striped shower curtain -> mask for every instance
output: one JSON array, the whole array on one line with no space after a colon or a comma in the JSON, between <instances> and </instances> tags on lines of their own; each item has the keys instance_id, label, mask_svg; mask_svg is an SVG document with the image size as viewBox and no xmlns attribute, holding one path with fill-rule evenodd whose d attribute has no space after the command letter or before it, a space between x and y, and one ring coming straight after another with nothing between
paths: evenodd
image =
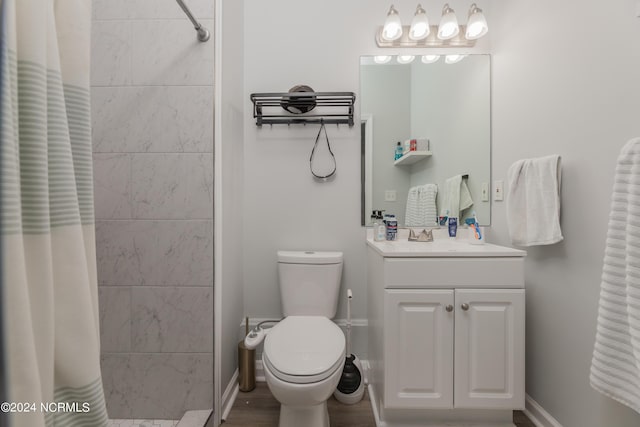
<instances>
[{"instance_id":1,"label":"striped shower curtain","mask_svg":"<svg viewBox=\"0 0 640 427\"><path fill-rule=\"evenodd\" d=\"M8 401L1 409L9 414L12 427L77 426L101 427L107 423L99 361L99 333L92 184L92 159L90 135L89 73L91 0L0 0L2 16L0 110L0 212L2 317L7 374L4 380L8 389Z\"/></svg>"}]
</instances>

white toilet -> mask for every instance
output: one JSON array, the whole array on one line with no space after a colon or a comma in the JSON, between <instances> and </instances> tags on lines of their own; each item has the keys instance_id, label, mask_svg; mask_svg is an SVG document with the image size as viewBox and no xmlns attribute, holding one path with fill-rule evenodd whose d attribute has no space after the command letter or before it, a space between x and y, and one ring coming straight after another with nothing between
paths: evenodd
<instances>
[{"instance_id":1,"label":"white toilet","mask_svg":"<svg viewBox=\"0 0 640 427\"><path fill-rule=\"evenodd\" d=\"M262 358L266 381L273 395L281 404L279 427L329 427L329 420L326 401L335 390L341 376L345 358L345 337L341 329L330 320L336 313L341 279L343 256L341 252L298 252L278 251L278 266L281 300L285 318L272 328L265 338Z\"/></svg>"}]
</instances>

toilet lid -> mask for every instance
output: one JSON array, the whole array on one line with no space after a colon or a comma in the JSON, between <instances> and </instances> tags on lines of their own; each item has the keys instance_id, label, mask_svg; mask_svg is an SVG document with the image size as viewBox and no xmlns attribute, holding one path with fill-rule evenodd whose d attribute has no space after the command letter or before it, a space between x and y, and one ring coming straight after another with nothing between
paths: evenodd
<instances>
[{"instance_id":1,"label":"toilet lid","mask_svg":"<svg viewBox=\"0 0 640 427\"><path fill-rule=\"evenodd\" d=\"M306 383L319 381L329 376L340 366L344 363L345 351L345 338L341 329L328 318L321 316L289 316L277 324L266 336L263 355L266 363L274 375L285 381L300 383Z\"/></svg>"}]
</instances>

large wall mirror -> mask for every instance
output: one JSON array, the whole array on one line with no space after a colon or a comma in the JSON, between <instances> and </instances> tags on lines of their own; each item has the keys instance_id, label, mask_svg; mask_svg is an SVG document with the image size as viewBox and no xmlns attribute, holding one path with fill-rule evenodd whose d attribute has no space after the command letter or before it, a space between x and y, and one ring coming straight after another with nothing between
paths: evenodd
<instances>
[{"instance_id":1,"label":"large wall mirror","mask_svg":"<svg viewBox=\"0 0 640 427\"><path fill-rule=\"evenodd\" d=\"M381 210L397 215L399 225L431 227L436 225L436 217L444 213L448 206L470 206L460 211L460 223L475 213L480 225L489 225L491 220L490 188L491 166L490 55L466 55L461 61L449 65L443 56L434 63L424 63L419 56L407 64L402 64L394 57L384 63L377 63L372 56L361 56L360 71L360 95L362 150L362 224L369 225L372 210ZM409 152L396 161L396 145L400 141L403 152L405 141L416 139L416 153Z\"/></svg>"}]
</instances>

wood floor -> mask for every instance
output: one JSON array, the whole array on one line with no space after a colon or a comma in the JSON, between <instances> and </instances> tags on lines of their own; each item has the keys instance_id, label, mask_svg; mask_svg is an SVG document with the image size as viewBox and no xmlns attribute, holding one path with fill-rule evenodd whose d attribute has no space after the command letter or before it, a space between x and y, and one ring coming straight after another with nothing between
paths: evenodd
<instances>
[{"instance_id":1,"label":"wood floor","mask_svg":"<svg viewBox=\"0 0 640 427\"><path fill-rule=\"evenodd\" d=\"M266 384L260 381L252 392L246 393L240 391L229 415L224 423L224 427L278 427L279 404L271 394ZM354 405L343 405L331 397L328 402L328 409L331 423L331 427L376 427L368 396L366 394L362 401ZM514 422L517 427L536 427L521 411L514 411Z\"/></svg>"}]
</instances>

